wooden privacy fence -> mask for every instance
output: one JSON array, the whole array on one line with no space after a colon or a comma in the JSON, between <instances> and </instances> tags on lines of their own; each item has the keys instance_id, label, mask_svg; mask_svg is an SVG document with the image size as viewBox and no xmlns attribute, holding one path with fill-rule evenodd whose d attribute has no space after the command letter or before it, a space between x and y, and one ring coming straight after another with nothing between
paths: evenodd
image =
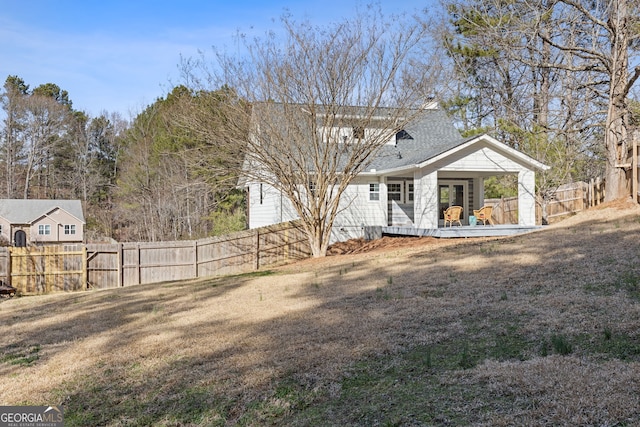
<instances>
[{"instance_id":1,"label":"wooden privacy fence","mask_svg":"<svg viewBox=\"0 0 640 427\"><path fill-rule=\"evenodd\" d=\"M87 244L87 283L90 288L108 288L176 280L182 280L219 275L243 273L266 266L293 260L306 258L311 254L306 236L294 222L245 231L219 237L189 241L101 244Z\"/></svg>"},{"instance_id":2,"label":"wooden privacy fence","mask_svg":"<svg viewBox=\"0 0 640 427\"><path fill-rule=\"evenodd\" d=\"M183 280L218 275L244 273L265 266L309 257L310 249L306 236L294 222L240 232L221 237L189 241L77 245L72 252L69 245L25 248L25 255L13 248L4 248L0 253L0 274L22 293L44 293L52 291L73 290L92 288L100 289L177 280Z\"/></svg>"},{"instance_id":3,"label":"wooden privacy fence","mask_svg":"<svg viewBox=\"0 0 640 427\"><path fill-rule=\"evenodd\" d=\"M547 193L544 198L536 198L536 224L550 223L566 215L581 211L600 204L604 201L605 192L603 179L592 179L589 183L583 182L577 182L560 186L554 190ZM485 199L485 204L490 204L494 206L492 217L497 224L518 224L518 201L517 197L497 199Z\"/></svg>"},{"instance_id":4,"label":"wooden privacy fence","mask_svg":"<svg viewBox=\"0 0 640 427\"><path fill-rule=\"evenodd\" d=\"M32 247L13 247L5 248L3 259L3 271L5 279L22 294L32 294L47 293L57 291L72 291L85 289L86 279L86 248L82 245L63 245Z\"/></svg>"}]
</instances>

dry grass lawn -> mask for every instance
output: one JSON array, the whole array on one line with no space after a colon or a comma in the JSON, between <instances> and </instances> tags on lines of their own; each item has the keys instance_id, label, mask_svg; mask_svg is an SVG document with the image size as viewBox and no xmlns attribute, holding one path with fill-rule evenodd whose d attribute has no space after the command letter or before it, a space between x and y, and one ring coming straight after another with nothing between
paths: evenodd
<instances>
[{"instance_id":1,"label":"dry grass lawn","mask_svg":"<svg viewBox=\"0 0 640 427\"><path fill-rule=\"evenodd\" d=\"M4 299L0 303L0 405L29 404L38 405L63 404L67 426L182 425L326 425L331 426L420 425L640 425L640 208L621 202L589 210L530 234L507 238L452 240L418 239L384 240L364 246L351 244L333 248L336 255L318 260L308 260L254 274L90 292Z\"/></svg>"}]
</instances>

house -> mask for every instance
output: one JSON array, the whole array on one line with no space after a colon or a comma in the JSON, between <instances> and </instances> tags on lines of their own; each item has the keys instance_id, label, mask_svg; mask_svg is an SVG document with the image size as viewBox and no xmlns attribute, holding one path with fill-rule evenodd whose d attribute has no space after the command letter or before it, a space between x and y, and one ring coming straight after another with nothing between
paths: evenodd
<instances>
[{"instance_id":1,"label":"house","mask_svg":"<svg viewBox=\"0 0 640 427\"><path fill-rule=\"evenodd\" d=\"M67 243L78 243L83 242L85 221L82 206L80 200L58 200L0 199L0 236L1 240L15 246L24 246L36 244Z\"/></svg>"},{"instance_id":2,"label":"house","mask_svg":"<svg viewBox=\"0 0 640 427\"><path fill-rule=\"evenodd\" d=\"M484 181L487 177L508 174L518 176L518 227L535 227L535 172L541 170L548 170L547 166L488 135L463 138L444 111L433 105L422 110L417 118L395 135L353 181L344 193L340 201L343 208L333 224L331 242L363 237L365 227L377 226L419 230L436 230L444 224L443 212L448 206L458 205L463 207L462 224L468 226L470 214L484 205ZM255 181L245 182L249 195L248 200L249 228L255 228L296 219L296 214L285 196L264 182Z\"/></svg>"}]
</instances>

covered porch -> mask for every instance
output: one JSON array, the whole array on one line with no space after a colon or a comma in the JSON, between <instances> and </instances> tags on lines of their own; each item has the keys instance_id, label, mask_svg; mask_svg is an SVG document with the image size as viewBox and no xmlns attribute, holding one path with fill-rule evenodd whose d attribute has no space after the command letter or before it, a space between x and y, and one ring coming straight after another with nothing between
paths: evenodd
<instances>
[{"instance_id":1,"label":"covered porch","mask_svg":"<svg viewBox=\"0 0 640 427\"><path fill-rule=\"evenodd\" d=\"M437 235L441 237L465 235L506 235L529 230L536 227L535 210L535 170L547 170L547 166L503 144L488 136L483 135L420 163L410 170L389 171L383 178L388 189L387 197L388 211L385 227L412 228L423 230L422 235ZM490 176L512 175L517 183L518 215L518 224L508 224L489 230L480 231L469 223L469 218L474 211L485 205L484 182ZM455 231L444 230L443 213L449 206L462 206L461 226L470 228Z\"/></svg>"}]
</instances>

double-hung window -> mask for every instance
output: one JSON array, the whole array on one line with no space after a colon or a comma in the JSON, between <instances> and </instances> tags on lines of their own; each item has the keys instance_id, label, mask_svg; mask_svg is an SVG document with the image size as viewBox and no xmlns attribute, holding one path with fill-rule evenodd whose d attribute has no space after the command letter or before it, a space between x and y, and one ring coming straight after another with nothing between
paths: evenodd
<instances>
[{"instance_id":1,"label":"double-hung window","mask_svg":"<svg viewBox=\"0 0 640 427\"><path fill-rule=\"evenodd\" d=\"M64 227L64 234L67 235L75 235L76 233L76 225L74 224L65 224Z\"/></svg>"},{"instance_id":2,"label":"double-hung window","mask_svg":"<svg viewBox=\"0 0 640 427\"><path fill-rule=\"evenodd\" d=\"M369 186L369 200L372 201L376 201L380 200L380 187L379 183L370 183Z\"/></svg>"},{"instance_id":3,"label":"double-hung window","mask_svg":"<svg viewBox=\"0 0 640 427\"><path fill-rule=\"evenodd\" d=\"M402 183L389 183L388 186L388 199L391 200L402 202Z\"/></svg>"},{"instance_id":4,"label":"double-hung window","mask_svg":"<svg viewBox=\"0 0 640 427\"><path fill-rule=\"evenodd\" d=\"M49 224L41 224L39 225L38 226L38 235L50 235L51 233L51 225Z\"/></svg>"}]
</instances>

